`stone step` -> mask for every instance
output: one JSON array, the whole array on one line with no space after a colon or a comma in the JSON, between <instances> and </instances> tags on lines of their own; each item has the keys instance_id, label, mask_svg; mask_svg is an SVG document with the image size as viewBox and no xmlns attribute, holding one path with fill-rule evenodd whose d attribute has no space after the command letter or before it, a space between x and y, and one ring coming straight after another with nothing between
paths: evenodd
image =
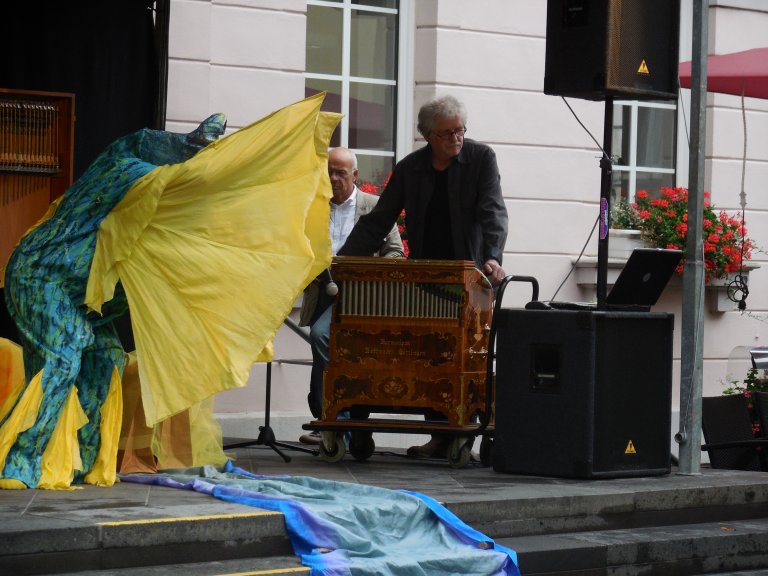
<instances>
[{"instance_id":1,"label":"stone step","mask_svg":"<svg viewBox=\"0 0 768 576\"><path fill-rule=\"evenodd\" d=\"M285 530L284 516L279 513L243 507L247 512L106 522L80 526L69 523L58 525L54 522L5 535L0 545L0 574L52 574L75 570L76 572L146 566L293 555L293 550ZM130 516L132 509L124 508L125 514Z\"/></svg>"},{"instance_id":2,"label":"stone step","mask_svg":"<svg viewBox=\"0 0 768 576\"><path fill-rule=\"evenodd\" d=\"M521 571L525 576L563 576L577 574L581 576L626 576L640 574L662 574L666 576L701 576L705 574L730 574L734 576L752 576L768 574L768 518L748 521L717 522L683 525L583 532L498 539L498 543L516 550ZM293 555L276 554L261 557L191 563L161 564L119 568L106 566L71 572L33 572L39 574L56 573L62 576L129 576L229 574L266 576L310 573ZM170 554L155 561L180 561L169 549ZM150 559L137 551L145 562Z\"/></svg>"},{"instance_id":3,"label":"stone step","mask_svg":"<svg viewBox=\"0 0 768 576\"><path fill-rule=\"evenodd\" d=\"M596 481L590 485L572 483L566 480L555 482L544 491L539 486L534 493L528 493L525 484L520 484L516 497L510 497L507 487L496 499L493 487L483 487L483 495L448 504L450 510L476 529L495 539L509 537L660 526L704 523L716 521L768 518L768 484L748 482L728 485L687 485L687 479L677 478L679 484L668 489L659 489L662 483L644 490L639 480Z\"/></svg>"},{"instance_id":4,"label":"stone step","mask_svg":"<svg viewBox=\"0 0 768 576\"><path fill-rule=\"evenodd\" d=\"M768 521L768 478L767 474L708 470L700 475L586 481L498 474L485 468L452 469L443 462L422 462L382 455L380 461L326 464L299 453L289 465L270 453L268 459L260 451L250 468L269 475L306 473L329 480L350 481L390 488L407 488L433 496L469 525L501 543L519 551L524 575L535 574L624 574L641 573L646 564L651 567L644 574L696 574L768 568L763 551L768 551L764 524ZM215 562L262 562L263 570L301 570L293 555L282 514L218 500L202 493L122 482L108 489L90 486L74 491L4 491L0 493L0 575L104 572L134 568L142 574L161 566L166 574L170 566ZM239 464L248 464L248 454L239 458ZM288 557L294 562L286 568L282 559ZM626 570L622 569L623 555L628 556ZM233 573L256 572L246 567ZM669 560L660 552L671 549ZM230 573L216 568L210 573ZM278 557L277 568L270 563Z\"/></svg>"},{"instance_id":5,"label":"stone step","mask_svg":"<svg viewBox=\"0 0 768 576\"><path fill-rule=\"evenodd\" d=\"M526 576L562 576L576 574L580 576L626 576L638 574L662 574L666 576L694 576L743 570L757 571L762 574L768 574L768 518L743 521L727 521L680 525L528 536L497 539L498 543L516 550L521 571Z\"/></svg>"},{"instance_id":6,"label":"stone step","mask_svg":"<svg viewBox=\"0 0 768 576\"><path fill-rule=\"evenodd\" d=\"M310 569L302 565L296 556L271 556L264 558L252 558L194 563L136 567L132 568L112 569L103 569L62 573L57 576L202 576L215 575L222 576L231 575L246 576L306 576L310 573Z\"/></svg>"}]
</instances>

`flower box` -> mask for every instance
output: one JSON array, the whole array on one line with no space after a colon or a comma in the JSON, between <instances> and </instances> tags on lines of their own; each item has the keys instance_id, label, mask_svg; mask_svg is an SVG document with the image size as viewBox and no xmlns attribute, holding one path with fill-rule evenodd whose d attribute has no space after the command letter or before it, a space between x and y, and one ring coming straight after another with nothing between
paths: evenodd
<instances>
[{"instance_id":1,"label":"flower box","mask_svg":"<svg viewBox=\"0 0 768 576\"><path fill-rule=\"evenodd\" d=\"M737 279L738 273L732 273L724 278L713 278L704 288L709 295L708 302L708 307L711 312L725 312L738 310L738 304L729 298L729 289ZM742 274L744 283L748 286L749 276L750 271L760 267L759 265L750 261L744 264L744 269Z\"/></svg>"},{"instance_id":2,"label":"flower box","mask_svg":"<svg viewBox=\"0 0 768 576\"><path fill-rule=\"evenodd\" d=\"M639 230L619 229L610 229L608 240L608 259L627 260L635 248L643 248L648 246L641 237L641 233Z\"/></svg>"}]
</instances>

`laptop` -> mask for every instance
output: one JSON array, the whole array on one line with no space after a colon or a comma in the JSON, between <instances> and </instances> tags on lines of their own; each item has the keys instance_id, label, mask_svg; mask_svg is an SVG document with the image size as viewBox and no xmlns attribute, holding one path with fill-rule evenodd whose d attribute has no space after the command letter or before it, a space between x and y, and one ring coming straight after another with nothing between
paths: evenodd
<instances>
[{"instance_id":1,"label":"laptop","mask_svg":"<svg viewBox=\"0 0 768 576\"><path fill-rule=\"evenodd\" d=\"M649 248L638 248L633 251L612 288L606 296L606 309L614 311L649 311L657 302L684 255L681 250ZM551 301L547 302L531 302L526 305L526 309L590 310L597 310L597 303L583 303Z\"/></svg>"}]
</instances>

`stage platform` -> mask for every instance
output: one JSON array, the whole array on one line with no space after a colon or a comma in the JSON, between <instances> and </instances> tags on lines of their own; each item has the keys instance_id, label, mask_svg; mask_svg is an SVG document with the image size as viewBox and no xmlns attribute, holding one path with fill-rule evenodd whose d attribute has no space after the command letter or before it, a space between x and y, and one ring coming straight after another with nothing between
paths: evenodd
<instances>
[{"instance_id":1,"label":"stage platform","mask_svg":"<svg viewBox=\"0 0 768 576\"><path fill-rule=\"evenodd\" d=\"M640 574L688 575L711 574L768 574L768 474L704 469L700 475L679 475L674 467L670 475L619 479L579 480L504 474L476 464L457 471L441 460L416 460L406 457L403 449L379 449L367 462L357 462L348 453L341 462L330 464L311 454L288 450L291 461L287 463L268 447L260 446L230 451L237 466L258 474L304 476L422 492L443 503L468 524L518 553L523 575L577 574L581 576ZM87 487L70 491L0 491L0 574L150 575L155 574L309 574L292 554L281 514L223 502L199 493L122 482L110 488Z\"/></svg>"}]
</instances>

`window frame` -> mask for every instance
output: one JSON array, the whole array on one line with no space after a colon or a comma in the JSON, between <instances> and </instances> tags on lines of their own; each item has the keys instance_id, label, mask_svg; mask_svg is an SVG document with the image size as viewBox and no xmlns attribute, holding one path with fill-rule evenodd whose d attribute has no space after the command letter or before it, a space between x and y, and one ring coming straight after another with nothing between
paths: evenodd
<instances>
[{"instance_id":1,"label":"window frame","mask_svg":"<svg viewBox=\"0 0 768 576\"><path fill-rule=\"evenodd\" d=\"M395 8L385 8L360 4L353 0L307 0L307 6L325 7L342 11L342 65L340 74L327 74L304 71L305 79L339 82L341 86L341 115L339 145L349 147L350 85L355 83L390 86L394 87L394 111L393 140L394 150L380 150L364 148L353 148L355 154L371 157L375 156L391 158L392 165L405 155L413 141L412 113L413 91L413 71L415 3L398 0ZM396 15L397 28L396 35L395 79L391 80L387 79L356 76L350 75L351 59L352 14L353 10Z\"/></svg>"},{"instance_id":2,"label":"window frame","mask_svg":"<svg viewBox=\"0 0 768 576\"><path fill-rule=\"evenodd\" d=\"M621 200L621 173L629 173L627 188L629 197L626 199L632 203L637 187L637 174L671 174L676 181L678 156L677 147L677 137L678 107L676 102L637 100L619 100L614 102L614 118L623 117L620 106L630 108L629 137L629 156L627 164L612 163L613 174L611 186L611 205ZM652 108L673 110L674 118L670 124L672 128L669 143L673 156L670 168L666 168L654 166L641 166L637 165L638 145L638 121L640 108ZM617 134L621 134L628 128L622 123L619 127L614 120L613 144L612 157L616 159ZM655 194L659 191L649 190L650 194ZM618 145L621 146L621 138L618 138Z\"/></svg>"}]
</instances>

